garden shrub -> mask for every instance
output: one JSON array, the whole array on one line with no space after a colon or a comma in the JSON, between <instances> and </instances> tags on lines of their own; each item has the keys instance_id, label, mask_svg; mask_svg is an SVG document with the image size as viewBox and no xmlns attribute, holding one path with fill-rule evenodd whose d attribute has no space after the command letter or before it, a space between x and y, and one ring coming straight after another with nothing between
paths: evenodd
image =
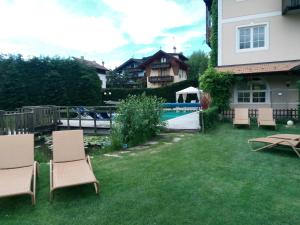
<instances>
[{"instance_id":1,"label":"garden shrub","mask_svg":"<svg viewBox=\"0 0 300 225\"><path fill-rule=\"evenodd\" d=\"M209 94L208 93L204 93L204 91L201 95L200 101L201 105L201 108L204 110L208 109L211 103L211 99Z\"/></svg>"},{"instance_id":2,"label":"garden shrub","mask_svg":"<svg viewBox=\"0 0 300 225\"><path fill-rule=\"evenodd\" d=\"M123 145L131 147L144 142L150 138L156 135L159 131L159 125L162 125L161 118L163 110L162 109L162 99L154 96L147 96L145 94L137 96L131 95L126 99L121 101L118 107L114 125L112 129L112 147L115 149L121 148Z\"/></svg>"},{"instance_id":3,"label":"garden shrub","mask_svg":"<svg viewBox=\"0 0 300 225\"><path fill-rule=\"evenodd\" d=\"M145 93L146 96L156 96L162 98L167 102L175 102L176 96L175 92L191 86L196 87L198 86L198 81L194 79L195 80L188 80L179 82L174 84L159 88L109 88L102 90L103 94L105 91L106 93L110 91L111 95L106 95L102 94L103 96L103 100L105 101L109 100L116 101L122 100L126 98L130 95L140 95L144 93ZM188 94L187 102L196 98L196 96L189 96Z\"/></svg>"},{"instance_id":4,"label":"garden shrub","mask_svg":"<svg viewBox=\"0 0 300 225\"><path fill-rule=\"evenodd\" d=\"M213 0L212 2L211 9L211 16L212 24L210 40L211 48L209 64L209 66L214 67L216 67L218 62L218 2L217 0Z\"/></svg>"},{"instance_id":5,"label":"garden shrub","mask_svg":"<svg viewBox=\"0 0 300 225\"><path fill-rule=\"evenodd\" d=\"M229 107L229 102L231 95L232 86L233 86L236 78L231 74L230 73L220 72L215 69L211 67L209 67L199 79L201 89L206 92L209 93L212 99L212 105L218 107L219 111L227 110Z\"/></svg>"},{"instance_id":6,"label":"garden shrub","mask_svg":"<svg viewBox=\"0 0 300 225\"><path fill-rule=\"evenodd\" d=\"M214 128L219 121L219 112L217 107L215 106L212 107L202 111L200 111L200 117L199 115L200 120L201 130L204 129L204 131L210 130L210 129ZM201 114L202 112L202 116Z\"/></svg>"}]
</instances>

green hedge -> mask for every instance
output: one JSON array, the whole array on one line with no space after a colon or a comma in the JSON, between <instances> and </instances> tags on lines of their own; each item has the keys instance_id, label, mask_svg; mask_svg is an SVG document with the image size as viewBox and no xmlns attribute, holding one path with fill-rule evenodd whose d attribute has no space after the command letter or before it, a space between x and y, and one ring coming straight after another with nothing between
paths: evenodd
<instances>
[{"instance_id":1,"label":"green hedge","mask_svg":"<svg viewBox=\"0 0 300 225\"><path fill-rule=\"evenodd\" d=\"M101 104L101 82L95 70L74 60L57 58L41 57L37 57L27 60L23 59L21 55L13 56L8 56L0 55L0 109L5 110L12 110L16 108L28 105L97 105Z\"/></svg>"},{"instance_id":2,"label":"green hedge","mask_svg":"<svg viewBox=\"0 0 300 225\"><path fill-rule=\"evenodd\" d=\"M200 110L200 117L199 115L200 121L201 129L204 129L204 131L210 130L210 129L214 128L219 121L219 112L217 107L215 106L201 112ZM202 112L202 116L201 114ZM203 122L202 120L203 118Z\"/></svg>"},{"instance_id":3,"label":"green hedge","mask_svg":"<svg viewBox=\"0 0 300 225\"><path fill-rule=\"evenodd\" d=\"M188 80L176 83L175 83L171 85L159 88L141 88L137 89L121 88L110 88L103 90L102 91L103 100L105 101L110 100L115 101L119 101L124 99L129 95L139 95L145 93L146 96L155 96L163 98L166 102L175 102L176 94L174 94L178 91L191 86L198 87L198 84L199 85L197 80ZM195 96L191 95L192 96L188 95L187 102L188 102L192 99L196 99L196 94ZM104 95L104 92L109 93L110 91L111 95Z\"/></svg>"}]
</instances>

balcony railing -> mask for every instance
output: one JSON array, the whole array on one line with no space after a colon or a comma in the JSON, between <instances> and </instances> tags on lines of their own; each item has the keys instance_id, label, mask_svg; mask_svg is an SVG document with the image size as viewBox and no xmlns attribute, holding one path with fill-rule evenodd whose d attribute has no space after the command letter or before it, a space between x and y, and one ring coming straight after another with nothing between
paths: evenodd
<instances>
[{"instance_id":1,"label":"balcony railing","mask_svg":"<svg viewBox=\"0 0 300 225\"><path fill-rule=\"evenodd\" d=\"M174 76L150 76L149 78L149 82L152 83L156 83L169 82L173 82L174 80Z\"/></svg>"},{"instance_id":2,"label":"balcony railing","mask_svg":"<svg viewBox=\"0 0 300 225\"><path fill-rule=\"evenodd\" d=\"M153 63L151 66L152 69L156 69L169 68L170 67L170 63Z\"/></svg>"},{"instance_id":3,"label":"balcony railing","mask_svg":"<svg viewBox=\"0 0 300 225\"><path fill-rule=\"evenodd\" d=\"M126 68L125 71L128 72L142 72L142 69L137 67L133 68Z\"/></svg>"},{"instance_id":4,"label":"balcony railing","mask_svg":"<svg viewBox=\"0 0 300 225\"><path fill-rule=\"evenodd\" d=\"M293 14L300 13L300 0L282 0L282 13L285 14Z\"/></svg>"}]
</instances>

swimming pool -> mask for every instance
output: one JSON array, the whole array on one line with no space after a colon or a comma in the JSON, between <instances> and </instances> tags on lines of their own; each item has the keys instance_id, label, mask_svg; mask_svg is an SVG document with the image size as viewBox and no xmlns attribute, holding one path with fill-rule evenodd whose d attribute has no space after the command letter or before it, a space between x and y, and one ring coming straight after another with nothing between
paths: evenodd
<instances>
[{"instance_id":1,"label":"swimming pool","mask_svg":"<svg viewBox=\"0 0 300 225\"><path fill-rule=\"evenodd\" d=\"M162 120L163 121L164 121L175 118L181 116L185 115L189 113L190 113L192 112L178 111L179 112L175 111L164 111L161 118Z\"/></svg>"}]
</instances>

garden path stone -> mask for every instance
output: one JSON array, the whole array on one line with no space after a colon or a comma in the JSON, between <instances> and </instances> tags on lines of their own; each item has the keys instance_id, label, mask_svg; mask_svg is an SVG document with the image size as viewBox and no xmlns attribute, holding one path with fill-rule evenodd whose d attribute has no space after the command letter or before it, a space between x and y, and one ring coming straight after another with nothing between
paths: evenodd
<instances>
[{"instance_id":1,"label":"garden path stone","mask_svg":"<svg viewBox=\"0 0 300 225\"><path fill-rule=\"evenodd\" d=\"M183 138L177 137L175 137L175 139L174 137L172 141L176 143L177 142L178 142Z\"/></svg>"},{"instance_id":2,"label":"garden path stone","mask_svg":"<svg viewBox=\"0 0 300 225\"><path fill-rule=\"evenodd\" d=\"M122 156L114 154L104 154L104 156L111 157L122 158Z\"/></svg>"}]
</instances>

